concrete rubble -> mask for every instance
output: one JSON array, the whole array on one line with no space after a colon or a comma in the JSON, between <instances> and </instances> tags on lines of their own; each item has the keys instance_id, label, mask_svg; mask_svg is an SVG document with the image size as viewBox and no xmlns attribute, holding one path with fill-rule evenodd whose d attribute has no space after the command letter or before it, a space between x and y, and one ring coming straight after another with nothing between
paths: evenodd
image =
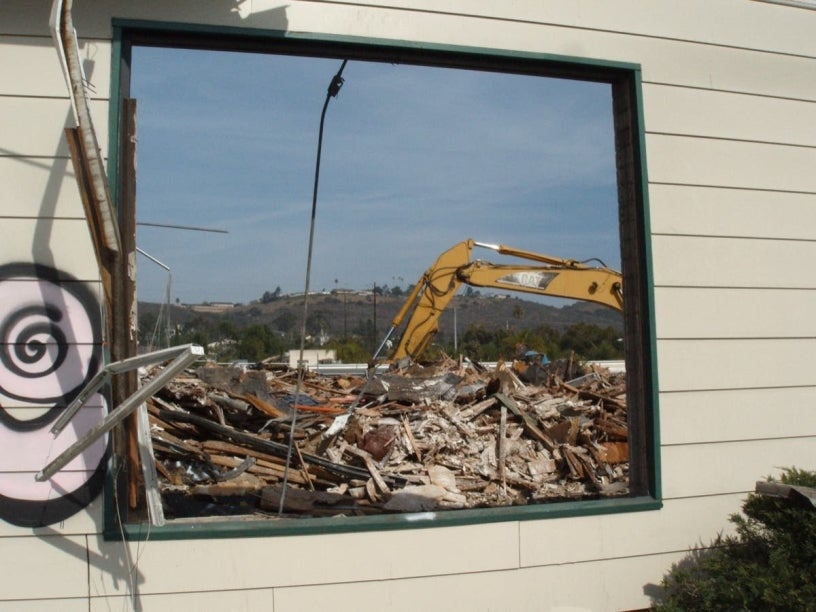
<instances>
[{"instance_id":1,"label":"concrete rubble","mask_svg":"<svg viewBox=\"0 0 816 612\"><path fill-rule=\"evenodd\" d=\"M178 377L147 402L154 450L165 514L169 519L206 514L305 517L437 511L452 509L509 506L628 495L628 458L625 374L567 361L548 363L533 383L523 381L512 365L501 363L489 370L475 363L448 359L436 365L389 371L366 377L304 373L298 394L298 371L280 366L251 370L209 365ZM290 450L291 411L297 411Z\"/></svg>"}]
</instances>

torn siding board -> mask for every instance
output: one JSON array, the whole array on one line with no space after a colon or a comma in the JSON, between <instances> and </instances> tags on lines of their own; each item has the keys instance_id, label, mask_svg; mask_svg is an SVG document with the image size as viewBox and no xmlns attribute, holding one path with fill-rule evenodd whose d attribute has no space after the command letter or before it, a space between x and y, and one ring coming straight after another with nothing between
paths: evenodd
<instances>
[{"instance_id":1,"label":"torn siding board","mask_svg":"<svg viewBox=\"0 0 816 612\"><path fill-rule=\"evenodd\" d=\"M99 145L92 118L86 88L84 71L79 53L79 47L71 13L72 0L54 0L50 25L69 90L74 116L78 127L71 145L72 157L81 190L89 192L87 196L83 196L83 202L94 205L92 229L95 243L100 239L105 248L113 253L118 253L121 248L121 241L106 174Z\"/></svg>"}]
</instances>

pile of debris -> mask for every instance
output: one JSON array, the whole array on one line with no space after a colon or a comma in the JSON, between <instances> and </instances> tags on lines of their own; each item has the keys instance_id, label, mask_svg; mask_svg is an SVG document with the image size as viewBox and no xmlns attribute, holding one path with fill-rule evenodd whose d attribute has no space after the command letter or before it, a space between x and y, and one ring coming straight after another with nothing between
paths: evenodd
<instances>
[{"instance_id":1,"label":"pile of debris","mask_svg":"<svg viewBox=\"0 0 816 612\"><path fill-rule=\"evenodd\" d=\"M628 448L624 374L566 361L547 364L546 375L535 384L525 384L511 367L501 363L489 370L476 363L447 359L439 364L358 376L325 376L312 373L286 369L244 370L232 367L206 366L177 378L147 402L162 497L167 518L207 514L254 514L292 517L352 515L503 506L626 495L628 491Z\"/></svg>"}]
</instances>

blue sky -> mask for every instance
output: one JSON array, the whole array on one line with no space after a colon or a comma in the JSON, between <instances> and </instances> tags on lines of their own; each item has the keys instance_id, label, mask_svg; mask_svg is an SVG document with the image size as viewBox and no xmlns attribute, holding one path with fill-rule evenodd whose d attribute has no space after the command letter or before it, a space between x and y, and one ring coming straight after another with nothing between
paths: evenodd
<instances>
[{"instance_id":1,"label":"blue sky","mask_svg":"<svg viewBox=\"0 0 816 612\"><path fill-rule=\"evenodd\" d=\"M598 257L614 268L620 267L610 86L605 84L352 60L345 68L343 89L329 104L325 125L310 288L315 290L413 284L442 251L465 238L505 244L552 255L582 259ZM206 233L139 226L136 244L172 269L172 299L187 303L210 301L248 302L279 286L285 293L304 290L319 121L328 83L341 65L335 60L269 55L141 48L134 50L132 93L139 103L137 221L216 228L230 233ZM138 262L139 299L163 301L167 272L140 255ZM474 255L500 262L487 250Z\"/></svg>"}]
</instances>

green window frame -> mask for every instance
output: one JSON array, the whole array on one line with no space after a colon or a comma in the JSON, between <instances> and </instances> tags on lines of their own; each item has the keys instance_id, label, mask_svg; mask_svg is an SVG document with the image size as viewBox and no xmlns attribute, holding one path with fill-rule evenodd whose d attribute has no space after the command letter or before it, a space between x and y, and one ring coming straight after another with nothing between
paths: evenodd
<instances>
[{"instance_id":1,"label":"green window frame","mask_svg":"<svg viewBox=\"0 0 816 612\"><path fill-rule=\"evenodd\" d=\"M657 374L646 167L640 67L635 64L483 48L421 44L412 42L173 23L114 20L110 115L109 174L115 203L121 190L122 107L129 94L132 48L138 45L287 54L340 59L360 59L565 78L609 83L612 90L618 189L619 222L626 305L624 317L629 418L630 470L630 495L626 497L495 508L456 510L432 513L280 520L214 518L172 521L160 528L147 524L144 512L129 512L120 501L125 499L127 462L121 451L123 432L115 432L105 492L105 539L172 539L286 535L437 527L505 521L533 520L651 510L661 508Z\"/></svg>"}]
</instances>

